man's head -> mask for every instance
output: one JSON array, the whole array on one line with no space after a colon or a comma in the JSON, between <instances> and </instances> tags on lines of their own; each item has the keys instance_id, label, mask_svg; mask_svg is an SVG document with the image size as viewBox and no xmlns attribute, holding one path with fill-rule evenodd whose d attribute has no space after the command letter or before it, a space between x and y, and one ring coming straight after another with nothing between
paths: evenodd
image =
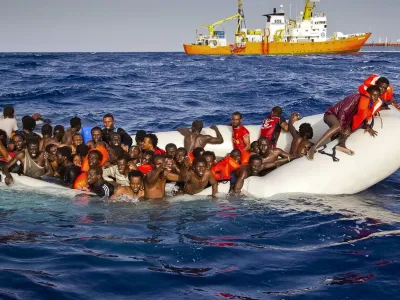
<instances>
[{"instance_id":1,"label":"man's head","mask_svg":"<svg viewBox=\"0 0 400 300\"><path fill-rule=\"evenodd\" d=\"M141 151L139 146L134 146L130 147L130 148L128 152L128 156L129 154L130 159L138 159L140 157Z\"/></svg>"},{"instance_id":2,"label":"man's head","mask_svg":"<svg viewBox=\"0 0 400 300\"><path fill-rule=\"evenodd\" d=\"M377 85L373 85L369 87L368 86L367 92L370 94L372 102L376 102L379 98L381 94L381 87L380 89Z\"/></svg>"},{"instance_id":3,"label":"man's head","mask_svg":"<svg viewBox=\"0 0 400 300\"><path fill-rule=\"evenodd\" d=\"M80 118L78 117L74 117L70 120L70 124L71 128L75 128L78 132L81 129L82 123Z\"/></svg>"},{"instance_id":4,"label":"man's head","mask_svg":"<svg viewBox=\"0 0 400 300\"><path fill-rule=\"evenodd\" d=\"M187 150L185 148L181 147L176 150L175 158L174 156L174 158L176 163L181 164L183 163L185 158L187 155Z\"/></svg>"},{"instance_id":5,"label":"man's head","mask_svg":"<svg viewBox=\"0 0 400 300\"><path fill-rule=\"evenodd\" d=\"M203 149L205 148L197 147L192 151L192 153L194 158L201 157L203 154L205 150Z\"/></svg>"},{"instance_id":6,"label":"man's head","mask_svg":"<svg viewBox=\"0 0 400 300\"><path fill-rule=\"evenodd\" d=\"M390 84L389 80L385 77L381 77L376 81L376 85L380 88L380 94L381 94L385 93L388 88Z\"/></svg>"},{"instance_id":7,"label":"man's head","mask_svg":"<svg viewBox=\"0 0 400 300\"><path fill-rule=\"evenodd\" d=\"M58 142L61 142L63 137L65 133L65 130L63 126L61 125L56 125L54 128L53 132L53 136L57 139Z\"/></svg>"},{"instance_id":8,"label":"man's head","mask_svg":"<svg viewBox=\"0 0 400 300\"><path fill-rule=\"evenodd\" d=\"M195 159L193 163L193 166L192 166L194 173L197 177L203 177L205 173L207 168L207 164L206 160L202 157L201 156L196 158Z\"/></svg>"},{"instance_id":9,"label":"man's head","mask_svg":"<svg viewBox=\"0 0 400 300\"><path fill-rule=\"evenodd\" d=\"M172 155L170 156L175 157L176 152L177 150L177 146L175 144L171 143L170 143L165 146L165 150L167 155Z\"/></svg>"},{"instance_id":10,"label":"man's head","mask_svg":"<svg viewBox=\"0 0 400 300\"><path fill-rule=\"evenodd\" d=\"M142 165L146 165L153 164L154 152L150 150L147 150L143 152L141 159L141 163Z\"/></svg>"},{"instance_id":11,"label":"man's head","mask_svg":"<svg viewBox=\"0 0 400 300\"><path fill-rule=\"evenodd\" d=\"M57 146L53 144L48 144L45 148L45 152L49 153L48 154L48 160L52 162L57 160L56 151L57 153Z\"/></svg>"},{"instance_id":12,"label":"man's head","mask_svg":"<svg viewBox=\"0 0 400 300\"><path fill-rule=\"evenodd\" d=\"M278 106L277 106L273 108L271 112L271 116L275 116L280 117L282 114L282 108Z\"/></svg>"},{"instance_id":13,"label":"man's head","mask_svg":"<svg viewBox=\"0 0 400 300\"><path fill-rule=\"evenodd\" d=\"M101 180L103 173L103 171L101 167L97 165L93 165L92 167L91 165L88 171L87 183L90 185L94 185L95 184L100 180Z\"/></svg>"},{"instance_id":14,"label":"man's head","mask_svg":"<svg viewBox=\"0 0 400 300\"><path fill-rule=\"evenodd\" d=\"M143 190L143 182L144 176L142 172L138 170L134 170L129 172L128 177L130 184L130 186L134 193L137 194L142 188Z\"/></svg>"},{"instance_id":15,"label":"man's head","mask_svg":"<svg viewBox=\"0 0 400 300\"><path fill-rule=\"evenodd\" d=\"M107 129L113 129L114 127L114 118L112 114L106 114L105 116L104 114L103 121L104 127Z\"/></svg>"},{"instance_id":16,"label":"man's head","mask_svg":"<svg viewBox=\"0 0 400 300\"><path fill-rule=\"evenodd\" d=\"M138 130L136 133L135 137L136 145L141 146L143 142L145 135L146 137L146 132L142 130Z\"/></svg>"},{"instance_id":17,"label":"man's head","mask_svg":"<svg viewBox=\"0 0 400 300\"><path fill-rule=\"evenodd\" d=\"M206 166L208 170L212 170L211 169L215 162L216 158L215 153L211 151L205 151L202 156L206 161Z\"/></svg>"},{"instance_id":18,"label":"man's head","mask_svg":"<svg viewBox=\"0 0 400 300\"><path fill-rule=\"evenodd\" d=\"M258 141L254 141L251 143L251 147L250 151L254 153L259 154L259 150Z\"/></svg>"},{"instance_id":19,"label":"man's head","mask_svg":"<svg viewBox=\"0 0 400 300\"><path fill-rule=\"evenodd\" d=\"M193 121L192 125L191 130L193 133L200 133L202 131L203 127L203 122L200 120L197 120Z\"/></svg>"},{"instance_id":20,"label":"man's head","mask_svg":"<svg viewBox=\"0 0 400 300\"><path fill-rule=\"evenodd\" d=\"M240 127L240 126L242 122L242 114L239 112L234 112L232 115L231 123L233 128L237 128Z\"/></svg>"},{"instance_id":21,"label":"man's head","mask_svg":"<svg viewBox=\"0 0 400 300\"><path fill-rule=\"evenodd\" d=\"M121 136L117 133L112 133L110 136L110 143L109 141L110 146L121 146Z\"/></svg>"},{"instance_id":22,"label":"man's head","mask_svg":"<svg viewBox=\"0 0 400 300\"><path fill-rule=\"evenodd\" d=\"M72 143L74 147L76 147L82 144L83 144L83 136L81 134L77 133L72 136Z\"/></svg>"},{"instance_id":23,"label":"man's head","mask_svg":"<svg viewBox=\"0 0 400 300\"><path fill-rule=\"evenodd\" d=\"M53 131L53 127L49 124L44 124L42 127L41 131L43 136L45 137L46 136L50 136L51 138Z\"/></svg>"},{"instance_id":24,"label":"man's head","mask_svg":"<svg viewBox=\"0 0 400 300\"><path fill-rule=\"evenodd\" d=\"M14 118L14 108L11 106L5 106L3 109L3 114L4 118Z\"/></svg>"},{"instance_id":25,"label":"man's head","mask_svg":"<svg viewBox=\"0 0 400 300\"><path fill-rule=\"evenodd\" d=\"M164 164L165 158L164 156L160 155L155 155L154 158L154 166L156 169L160 167Z\"/></svg>"},{"instance_id":26,"label":"man's head","mask_svg":"<svg viewBox=\"0 0 400 300\"><path fill-rule=\"evenodd\" d=\"M118 171L122 174L126 174L129 170L128 164L128 160L126 156L124 155L123 155L117 158L117 165Z\"/></svg>"},{"instance_id":27,"label":"man's head","mask_svg":"<svg viewBox=\"0 0 400 300\"><path fill-rule=\"evenodd\" d=\"M142 149L143 147L143 150L153 150L157 147L158 141L158 139L156 135L154 134L146 134L144 137Z\"/></svg>"},{"instance_id":28,"label":"man's head","mask_svg":"<svg viewBox=\"0 0 400 300\"><path fill-rule=\"evenodd\" d=\"M262 136L258 140L259 154L262 156L266 156L268 153L270 149L270 144L267 138Z\"/></svg>"},{"instance_id":29,"label":"man's head","mask_svg":"<svg viewBox=\"0 0 400 300\"><path fill-rule=\"evenodd\" d=\"M253 176L255 176L259 174L262 169L262 159L260 155L254 154L249 158L250 175Z\"/></svg>"},{"instance_id":30,"label":"man's head","mask_svg":"<svg viewBox=\"0 0 400 300\"><path fill-rule=\"evenodd\" d=\"M76 155L73 155L72 161L75 166L81 167L82 165L82 157L78 154L74 154Z\"/></svg>"},{"instance_id":31,"label":"man's head","mask_svg":"<svg viewBox=\"0 0 400 300\"><path fill-rule=\"evenodd\" d=\"M299 129L299 133L300 137L304 138L308 140L313 138L313 130L312 126L308 123L304 123L300 125Z\"/></svg>"},{"instance_id":32,"label":"man's head","mask_svg":"<svg viewBox=\"0 0 400 300\"><path fill-rule=\"evenodd\" d=\"M241 164L241 160L242 156L241 151L237 149L235 149L231 151L230 155L237 163Z\"/></svg>"},{"instance_id":33,"label":"man's head","mask_svg":"<svg viewBox=\"0 0 400 300\"><path fill-rule=\"evenodd\" d=\"M76 147L76 153L80 155L82 157L86 157L88 154L90 149L89 148L86 144L81 144Z\"/></svg>"},{"instance_id":34,"label":"man's head","mask_svg":"<svg viewBox=\"0 0 400 300\"><path fill-rule=\"evenodd\" d=\"M31 132L35 129L36 125L36 122L34 118L30 116L24 116L22 119L23 130L25 130L29 132Z\"/></svg>"},{"instance_id":35,"label":"man's head","mask_svg":"<svg viewBox=\"0 0 400 300\"><path fill-rule=\"evenodd\" d=\"M58 148L56 151L57 164L60 165L64 164L66 162L70 162L71 160L71 152L72 154L71 148L67 146L65 146Z\"/></svg>"},{"instance_id":36,"label":"man's head","mask_svg":"<svg viewBox=\"0 0 400 300\"><path fill-rule=\"evenodd\" d=\"M22 151L25 147L26 146L25 137L24 135L20 133L16 133L13 137L13 141L15 146L16 151Z\"/></svg>"},{"instance_id":37,"label":"man's head","mask_svg":"<svg viewBox=\"0 0 400 300\"><path fill-rule=\"evenodd\" d=\"M93 150L88 153L88 162L90 167L95 166L100 166L100 164L103 158L103 156L101 152L97 150Z\"/></svg>"},{"instance_id":38,"label":"man's head","mask_svg":"<svg viewBox=\"0 0 400 300\"><path fill-rule=\"evenodd\" d=\"M35 159L40 155L39 144L39 139L33 138L28 141L27 149L30 156L34 159Z\"/></svg>"},{"instance_id":39,"label":"man's head","mask_svg":"<svg viewBox=\"0 0 400 300\"><path fill-rule=\"evenodd\" d=\"M119 157L122 157L125 153L125 151L120 147L122 146L113 146L108 149L108 159L111 164L116 164Z\"/></svg>"},{"instance_id":40,"label":"man's head","mask_svg":"<svg viewBox=\"0 0 400 300\"><path fill-rule=\"evenodd\" d=\"M102 141L102 131L100 127L93 127L91 131L92 140L94 143L98 143L98 142Z\"/></svg>"}]
</instances>

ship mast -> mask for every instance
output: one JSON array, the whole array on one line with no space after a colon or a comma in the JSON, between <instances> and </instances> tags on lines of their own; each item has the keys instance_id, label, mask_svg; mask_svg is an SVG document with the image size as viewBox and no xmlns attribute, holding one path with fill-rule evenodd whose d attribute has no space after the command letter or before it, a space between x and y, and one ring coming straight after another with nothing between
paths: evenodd
<instances>
[{"instance_id":1,"label":"ship mast","mask_svg":"<svg viewBox=\"0 0 400 300\"><path fill-rule=\"evenodd\" d=\"M242 0L238 0L238 14L243 18L238 18L237 34L238 33L240 33L242 29L242 28L246 28L246 26L244 14Z\"/></svg>"},{"instance_id":2,"label":"ship mast","mask_svg":"<svg viewBox=\"0 0 400 300\"><path fill-rule=\"evenodd\" d=\"M313 9L316 7L316 3L315 5L316 0L306 0L304 11L303 17L303 21L308 20L310 20L312 16L312 13Z\"/></svg>"}]
</instances>

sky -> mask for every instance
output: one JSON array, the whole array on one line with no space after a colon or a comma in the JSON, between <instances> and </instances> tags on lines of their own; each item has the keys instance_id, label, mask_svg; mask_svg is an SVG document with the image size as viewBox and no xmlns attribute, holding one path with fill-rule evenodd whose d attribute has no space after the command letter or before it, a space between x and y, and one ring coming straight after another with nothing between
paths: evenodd
<instances>
[{"instance_id":1,"label":"sky","mask_svg":"<svg viewBox=\"0 0 400 300\"><path fill-rule=\"evenodd\" d=\"M182 43L194 43L196 31L200 24L209 24L237 13L237 0L231 0L34 0L0 0L0 52L100 52L105 51L140 52L144 51L155 52L183 51ZM337 31L345 33L372 32L373 34L369 41L378 41L379 37L393 41L400 39L398 20L400 9L400 0L321 0L317 5L316 12L327 12L329 35ZM247 28L264 28L266 20L263 14L272 13L273 8L283 3L287 16L290 12L290 4L292 4L292 18L304 8L304 0L243 0ZM229 41L233 41L235 24L232 20L219 27L226 30Z\"/></svg>"}]
</instances>

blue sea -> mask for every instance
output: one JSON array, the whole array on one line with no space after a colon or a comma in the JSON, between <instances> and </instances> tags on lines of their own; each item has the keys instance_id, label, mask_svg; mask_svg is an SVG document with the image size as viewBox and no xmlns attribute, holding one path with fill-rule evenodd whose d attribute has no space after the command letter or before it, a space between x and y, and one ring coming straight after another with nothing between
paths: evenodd
<instances>
[{"instance_id":1,"label":"blue sea","mask_svg":"<svg viewBox=\"0 0 400 300\"><path fill-rule=\"evenodd\" d=\"M399 172L367 190L352 196L282 195L268 199L234 198L223 196L216 200L194 197L168 198L166 202L114 203L46 190L0 187L0 299L397 299L400 289L400 225ZM295 110L303 116L321 113L333 103L356 91L359 84L373 72L389 77L396 93L400 88L400 53L362 53L355 55L283 57L211 57L187 56L182 53L17 53L0 55L0 107L14 105L19 122L24 114L40 113L54 124L68 125L70 118L80 116L86 126L100 125L105 112L114 114L118 125L133 134L140 129L156 132L173 130L200 117L207 126L228 123L233 110L243 112L245 124L259 124L274 105L281 105L287 117ZM297 179L288 177L288 184Z\"/></svg>"}]
</instances>

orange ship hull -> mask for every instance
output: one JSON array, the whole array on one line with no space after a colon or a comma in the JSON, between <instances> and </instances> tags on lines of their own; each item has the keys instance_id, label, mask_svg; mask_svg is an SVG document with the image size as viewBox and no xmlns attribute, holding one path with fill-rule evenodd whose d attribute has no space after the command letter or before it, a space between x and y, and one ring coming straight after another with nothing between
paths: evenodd
<instances>
[{"instance_id":1,"label":"orange ship hull","mask_svg":"<svg viewBox=\"0 0 400 300\"><path fill-rule=\"evenodd\" d=\"M367 34L354 37L338 40L332 40L324 42L306 42L302 43L276 42L247 42L245 47L219 46L213 47L202 45L184 44L184 49L186 54L195 55L296 55L319 54L330 54L351 53L358 52L372 34L370 33L365 33Z\"/></svg>"}]
</instances>

